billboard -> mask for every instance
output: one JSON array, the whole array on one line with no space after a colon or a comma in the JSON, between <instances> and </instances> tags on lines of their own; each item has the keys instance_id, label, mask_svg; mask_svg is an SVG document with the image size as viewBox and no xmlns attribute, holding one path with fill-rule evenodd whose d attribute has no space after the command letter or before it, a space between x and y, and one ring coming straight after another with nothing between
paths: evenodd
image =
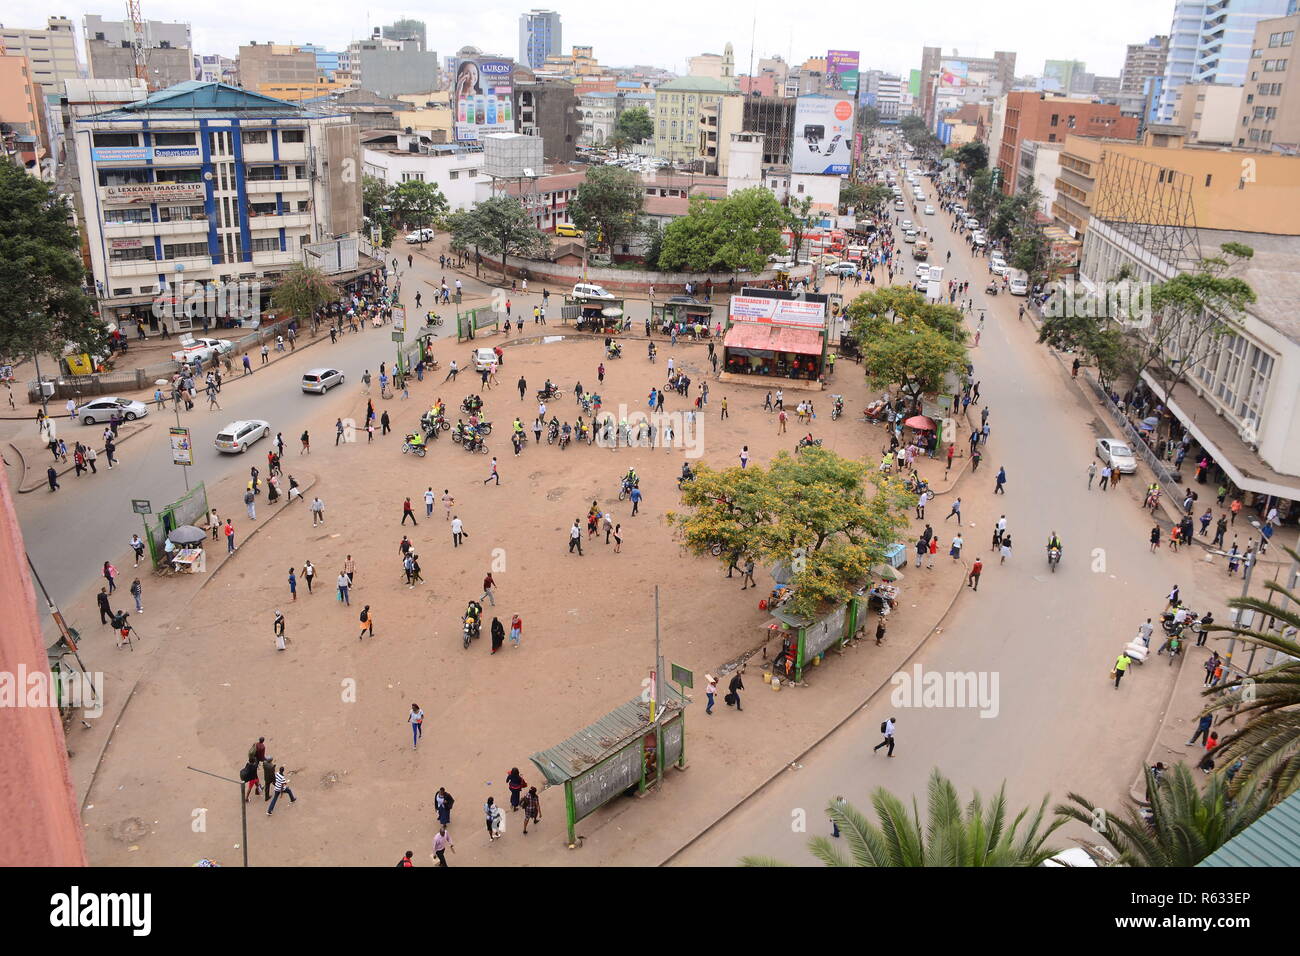
<instances>
[{"instance_id":1,"label":"billboard","mask_svg":"<svg viewBox=\"0 0 1300 956\"><path fill-rule=\"evenodd\" d=\"M795 124L792 148L792 169L795 174L842 175L849 172L853 139L855 110L853 98L841 96L806 96L796 99Z\"/></svg>"},{"instance_id":2,"label":"billboard","mask_svg":"<svg viewBox=\"0 0 1300 956\"><path fill-rule=\"evenodd\" d=\"M830 50L827 55L827 78L829 89L850 94L857 94L859 82L859 51Z\"/></svg>"},{"instance_id":3,"label":"billboard","mask_svg":"<svg viewBox=\"0 0 1300 956\"><path fill-rule=\"evenodd\" d=\"M955 87L963 87L967 85L968 77L968 65L965 61L957 60L945 60L940 62L940 86Z\"/></svg>"},{"instance_id":4,"label":"billboard","mask_svg":"<svg viewBox=\"0 0 1300 956\"><path fill-rule=\"evenodd\" d=\"M457 61L452 91L455 139L460 142L481 140L488 133L515 132L512 76L513 61L500 59L470 58Z\"/></svg>"},{"instance_id":5,"label":"billboard","mask_svg":"<svg viewBox=\"0 0 1300 956\"><path fill-rule=\"evenodd\" d=\"M103 187L103 198L106 203L146 203L176 201L203 201L206 195L204 184L198 183L157 182L153 183L137 183Z\"/></svg>"},{"instance_id":6,"label":"billboard","mask_svg":"<svg viewBox=\"0 0 1300 956\"><path fill-rule=\"evenodd\" d=\"M825 327L825 303L801 300L789 300L737 295L731 297L729 314L732 321L820 329Z\"/></svg>"}]
</instances>

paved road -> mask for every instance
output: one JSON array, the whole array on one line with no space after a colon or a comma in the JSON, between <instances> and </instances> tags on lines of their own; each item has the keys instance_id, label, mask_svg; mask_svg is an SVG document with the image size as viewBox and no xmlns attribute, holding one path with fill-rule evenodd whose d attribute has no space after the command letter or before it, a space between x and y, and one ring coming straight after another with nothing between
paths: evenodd
<instances>
[{"instance_id":1,"label":"paved road","mask_svg":"<svg viewBox=\"0 0 1300 956\"><path fill-rule=\"evenodd\" d=\"M194 411L181 413L181 423L192 428L196 463L188 472L191 486L203 480L211 487L227 476L244 475L253 464L265 471L265 456L278 430L286 441L286 474L291 473L298 454L298 437L304 428L310 430L319 463L333 440L333 421L343 410L342 393L354 397L367 367L377 380L379 362L393 363L396 353L390 326L342 336L336 345L324 340L254 373L253 380L224 388L218 399L223 409L209 411L201 390ZM38 492L18 498L18 510L28 551L56 601L67 602L82 588L96 581L102 561L126 554L130 535L141 530L141 519L131 511L131 499L140 498L162 503L176 500L186 492L181 468L171 464L167 428L176 422L174 411L151 412L152 427L119 448L120 466L94 477L64 478L57 494ZM272 436L241 455L219 454L211 445L219 428L237 419L265 419L272 425ZM416 289L422 290L426 309L433 295L431 285L441 278L435 256L432 263L418 259L409 275L403 262L403 296L411 306ZM303 393L298 385L304 370L331 364L343 371L348 381L325 396ZM446 322L438 334L454 338L454 305L439 308ZM97 435L102 427L65 426L60 433L70 442L83 431ZM463 350L443 346L436 353L443 364ZM484 287L467 279L465 294L474 294ZM377 409L381 409L376 380L372 391ZM223 513L235 502L217 502ZM230 507L238 520L242 507Z\"/></svg>"},{"instance_id":2,"label":"paved road","mask_svg":"<svg viewBox=\"0 0 1300 956\"><path fill-rule=\"evenodd\" d=\"M787 772L672 861L679 865L730 865L746 853L772 855L793 863L817 865L805 847L809 835L830 834L823 810L833 796L843 795L871 817L869 793L881 785L908 801L915 795L924 811L926 778L936 766L953 779L966 800L973 788L988 796L1005 780L1013 813L1051 793L1053 806L1072 789L1111 806L1122 806L1124 793L1151 738L1173 673L1162 661L1136 669L1116 691L1106 677L1114 657L1142 619L1158 610L1176 572L1165 556L1148 554L1144 514L1120 488L1108 496L1086 488L1086 469L1094 439L1091 410L1070 388L1055 361L1033 342L1032 327L1015 316L1021 299L1000 295L985 302L986 260L969 258L963 239L947 230L952 219L942 212L922 218L935 234L933 263L939 264L950 247L954 255L946 276L970 280L976 307L988 307L987 327L972 359L990 415L989 448L979 472L957 489L965 498L967 557L986 556L986 569L978 593L964 592L945 628L915 660L926 672L981 672L998 676L997 716L981 717L976 709L900 706L890 702L888 690L804 759L802 769ZM1007 514L1016 552L1004 568L988 558L992 525L1000 513ZM898 717L896 757L872 752L882 720ZM1044 543L1053 529L1062 536L1066 555L1056 575L1047 572ZM991 494L998 465L1008 469L1007 495ZM947 549L956 521L932 521ZM794 832L792 812L806 809L809 833ZM940 520L948 509L942 497L929 511ZM754 692L749 707L767 706L764 695Z\"/></svg>"}]
</instances>

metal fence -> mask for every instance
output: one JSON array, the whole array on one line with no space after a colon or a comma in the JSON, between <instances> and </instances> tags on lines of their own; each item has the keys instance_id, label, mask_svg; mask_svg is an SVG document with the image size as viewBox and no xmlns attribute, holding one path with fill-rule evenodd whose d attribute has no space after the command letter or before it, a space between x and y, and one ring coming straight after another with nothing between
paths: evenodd
<instances>
[{"instance_id":1,"label":"metal fence","mask_svg":"<svg viewBox=\"0 0 1300 956\"><path fill-rule=\"evenodd\" d=\"M1124 412L1120 410L1103 388L1091 375L1084 373L1084 377L1092 387L1102 405L1119 428L1132 448L1141 455L1167 493L1177 498L1181 491L1178 477L1156 453L1141 436Z\"/></svg>"}]
</instances>

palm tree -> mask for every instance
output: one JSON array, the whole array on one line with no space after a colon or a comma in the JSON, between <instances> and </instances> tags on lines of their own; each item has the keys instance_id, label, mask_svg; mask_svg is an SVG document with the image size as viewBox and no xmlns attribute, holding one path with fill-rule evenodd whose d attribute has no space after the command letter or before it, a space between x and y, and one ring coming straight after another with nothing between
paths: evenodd
<instances>
[{"instance_id":1,"label":"palm tree","mask_svg":"<svg viewBox=\"0 0 1300 956\"><path fill-rule=\"evenodd\" d=\"M1120 865L1151 867L1193 867L1247 828L1270 808L1269 794L1251 789L1230 800L1226 778L1223 773L1213 775L1202 793L1188 765L1179 764L1157 778L1149 767L1146 771L1147 806L1141 808L1127 807L1124 816L1108 812L1076 793L1067 795L1072 803L1059 806L1054 810L1060 820L1075 820L1087 825L1113 848ZM1083 844L1095 859L1103 856L1097 847Z\"/></svg>"},{"instance_id":2,"label":"palm tree","mask_svg":"<svg viewBox=\"0 0 1300 956\"><path fill-rule=\"evenodd\" d=\"M923 826L915 800L910 814L898 797L881 787L870 795L880 826L875 826L853 806L837 797L826 809L830 818L840 830L851 856L847 859L833 840L820 836L809 841L809 851L827 866L889 867L1003 867L1040 865L1060 850L1044 845L1049 836L1066 821L1058 820L1045 824L1047 797L1029 819L1025 833L1017 835L1030 810L1022 809L1008 825L1004 783L991 803L985 806L977 792L963 810L953 783L935 769L928 782L927 823ZM773 858L745 857L741 861L744 866L786 866Z\"/></svg>"},{"instance_id":3,"label":"palm tree","mask_svg":"<svg viewBox=\"0 0 1300 956\"><path fill-rule=\"evenodd\" d=\"M1240 790L1255 787L1271 790L1274 801L1281 800L1300 789L1300 645L1295 638L1300 625L1300 598L1278 582L1268 581L1265 588L1283 596L1285 604L1253 597L1233 598L1227 602L1230 608L1252 611L1269 625L1267 630L1229 626L1211 628L1259 647L1281 652L1281 663L1261 672L1235 677L1206 692L1207 696L1220 694L1206 712L1246 717L1241 728L1220 741L1215 760L1226 765L1240 759L1243 763L1228 790L1235 796ZM1300 562L1300 552L1282 546L1293 561Z\"/></svg>"}]
</instances>

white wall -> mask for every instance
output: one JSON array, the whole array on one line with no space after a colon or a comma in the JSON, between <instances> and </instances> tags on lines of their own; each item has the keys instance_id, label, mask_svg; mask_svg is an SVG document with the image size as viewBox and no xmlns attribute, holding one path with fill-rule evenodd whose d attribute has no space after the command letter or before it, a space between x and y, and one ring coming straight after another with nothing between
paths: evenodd
<instances>
[{"instance_id":1,"label":"white wall","mask_svg":"<svg viewBox=\"0 0 1300 956\"><path fill-rule=\"evenodd\" d=\"M393 186L399 185L405 180L402 174L420 174L425 182L436 184L447 200L452 211L463 211L473 206L476 201L476 183L489 181L482 171L485 161L483 152L438 154L397 153L381 150L364 149L365 171Z\"/></svg>"},{"instance_id":2,"label":"white wall","mask_svg":"<svg viewBox=\"0 0 1300 956\"><path fill-rule=\"evenodd\" d=\"M812 196L813 208L838 209L839 191L842 180L841 176L823 175L793 174L789 193L793 201L800 200L806 196Z\"/></svg>"}]
</instances>

